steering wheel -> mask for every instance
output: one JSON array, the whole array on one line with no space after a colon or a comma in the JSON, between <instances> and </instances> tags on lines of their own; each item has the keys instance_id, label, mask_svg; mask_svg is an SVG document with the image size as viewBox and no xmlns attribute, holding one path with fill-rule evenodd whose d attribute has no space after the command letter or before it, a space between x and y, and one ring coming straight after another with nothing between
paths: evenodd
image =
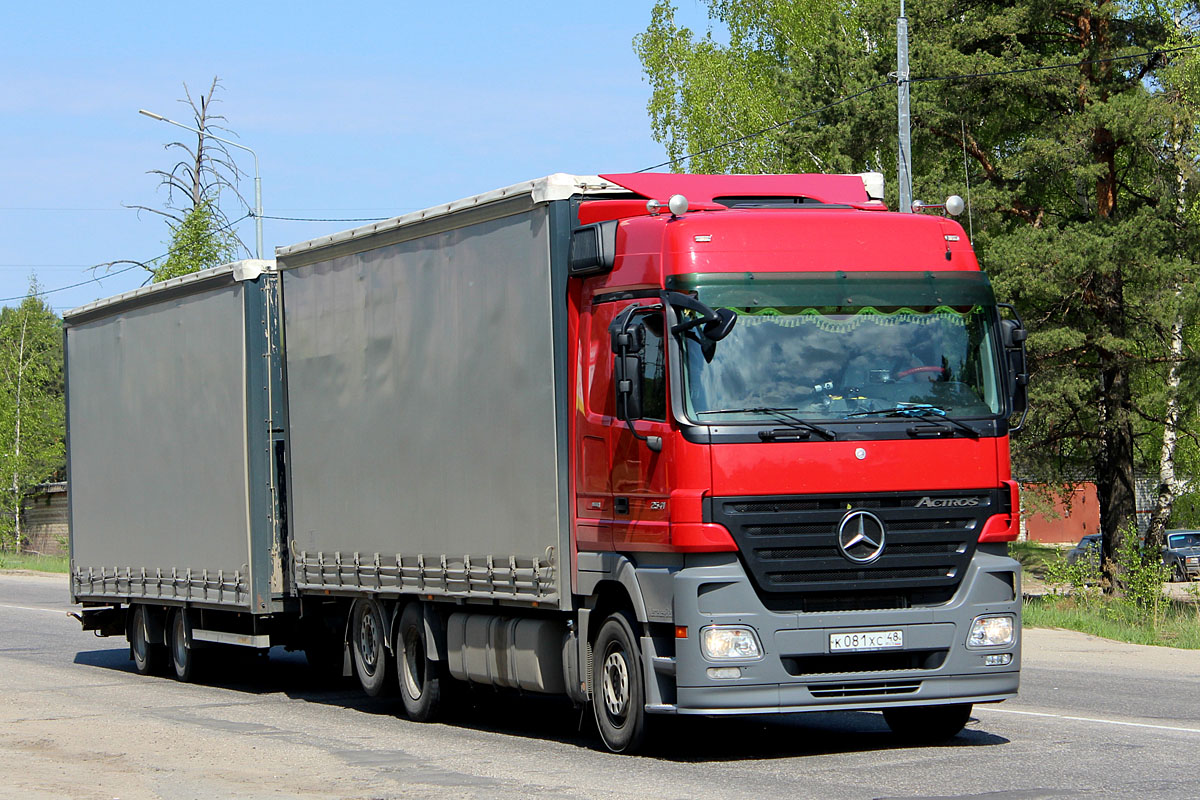
<instances>
[{"instance_id":1,"label":"steering wheel","mask_svg":"<svg viewBox=\"0 0 1200 800\"><path fill-rule=\"evenodd\" d=\"M946 368L941 366L925 365L907 369L896 373L895 378L897 380L923 373L936 373L944 377L947 372Z\"/></svg>"}]
</instances>

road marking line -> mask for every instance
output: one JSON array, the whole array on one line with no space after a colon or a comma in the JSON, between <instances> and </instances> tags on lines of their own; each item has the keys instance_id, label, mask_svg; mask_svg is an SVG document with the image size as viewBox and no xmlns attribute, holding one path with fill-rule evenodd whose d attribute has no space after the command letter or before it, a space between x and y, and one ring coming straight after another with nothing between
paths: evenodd
<instances>
[{"instance_id":1,"label":"road marking line","mask_svg":"<svg viewBox=\"0 0 1200 800\"><path fill-rule=\"evenodd\" d=\"M1194 733L1200 733L1200 729L1192 728L1141 723L1104 719L1073 716L1041 712L1024 711L1009 709L983 708L976 706L976 711L984 711L995 713L1020 715L1060 719L1072 721L1080 721L1119 726L1142 728L1158 730Z\"/></svg>"},{"instance_id":2,"label":"road marking line","mask_svg":"<svg viewBox=\"0 0 1200 800\"><path fill-rule=\"evenodd\" d=\"M54 609L34 607L16 606L17 605L0 604L0 608L5 608L19 610L43 612L44 613L51 613L64 616L68 616L70 612L65 609Z\"/></svg>"}]
</instances>

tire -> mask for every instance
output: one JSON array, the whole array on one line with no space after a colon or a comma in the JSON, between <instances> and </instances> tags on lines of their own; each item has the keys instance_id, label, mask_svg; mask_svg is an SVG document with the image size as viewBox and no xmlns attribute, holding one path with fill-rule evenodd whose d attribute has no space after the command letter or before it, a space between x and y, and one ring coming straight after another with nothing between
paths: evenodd
<instances>
[{"instance_id":1,"label":"tire","mask_svg":"<svg viewBox=\"0 0 1200 800\"><path fill-rule=\"evenodd\" d=\"M934 706L925 706L887 709L883 711L884 718L890 728L897 736L917 744L928 744L944 742L956 736L969 721L972 703Z\"/></svg>"},{"instance_id":2,"label":"tire","mask_svg":"<svg viewBox=\"0 0 1200 800\"><path fill-rule=\"evenodd\" d=\"M1186 573L1178 563L1174 567L1172 577L1172 582L1186 582L1188 579Z\"/></svg>"},{"instance_id":3,"label":"tire","mask_svg":"<svg viewBox=\"0 0 1200 800\"><path fill-rule=\"evenodd\" d=\"M163 671L167 657L167 648L160 644L151 643L148 639L148 617L150 613L145 606L139 604L134 607L132 620L130 625L128 637L130 648L130 654L137 673L143 675L159 674Z\"/></svg>"},{"instance_id":4,"label":"tire","mask_svg":"<svg viewBox=\"0 0 1200 800\"><path fill-rule=\"evenodd\" d=\"M394 651L397 659L397 676L400 696L407 716L416 722L428 722L438 717L442 707L443 689L445 682L442 673L442 664L428 659L429 649L421 603L411 602L403 609L397 629Z\"/></svg>"},{"instance_id":5,"label":"tire","mask_svg":"<svg viewBox=\"0 0 1200 800\"><path fill-rule=\"evenodd\" d=\"M174 677L183 682L191 682L195 680L199 671L197 653L192 641L192 627L189 616L185 609L178 609L171 614L168 628L169 654Z\"/></svg>"},{"instance_id":6,"label":"tire","mask_svg":"<svg viewBox=\"0 0 1200 800\"><path fill-rule=\"evenodd\" d=\"M355 602L351 615L350 636L355 670L362 688L368 696L376 697L385 693L387 686L388 660L386 626L382 607L377 601L360 599Z\"/></svg>"},{"instance_id":7,"label":"tire","mask_svg":"<svg viewBox=\"0 0 1200 800\"><path fill-rule=\"evenodd\" d=\"M626 612L616 612L604 620L593 642L592 674L590 678L593 712L601 739L608 749L616 753L635 753L644 743L647 727L642 664L632 618Z\"/></svg>"}]
</instances>

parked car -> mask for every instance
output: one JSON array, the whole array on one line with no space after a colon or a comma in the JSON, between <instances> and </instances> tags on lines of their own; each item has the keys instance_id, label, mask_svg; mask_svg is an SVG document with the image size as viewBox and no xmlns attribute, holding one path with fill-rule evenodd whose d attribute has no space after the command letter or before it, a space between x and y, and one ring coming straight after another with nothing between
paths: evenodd
<instances>
[{"instance_id":1,"label":"parked car","mask_svg":"<svg viewBox=\"0 0 1200 800\"><path fill-rule=\"evenodd\" d=\"M1086 559L1098 568L1101 564L1102 542L1102 534L1091 534L1085 536L1072 548L1067 552L1066 559L1068 564L1074 564L1082 559Z\"/></svg>"},{"instance_id":2,"label":"parked car","mask_svg":"<svg viewBox=\"0 0 1200 800\"><path fill-rule=\"evenodd\" d=\"M1200 578L1200 530L1167 530L1165 534L1166 544L1163 550L1163 561L1171 570L1171 580L1176 581L1185 581Z\"/></svg>"}]
</instances>

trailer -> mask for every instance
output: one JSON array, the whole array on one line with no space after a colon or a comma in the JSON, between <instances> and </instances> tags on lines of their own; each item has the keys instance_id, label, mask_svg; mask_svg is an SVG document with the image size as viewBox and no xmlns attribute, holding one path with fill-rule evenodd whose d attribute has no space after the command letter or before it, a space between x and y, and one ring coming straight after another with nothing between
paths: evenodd
<instances>
[{"instance_id":1,"label":"trailer","mask_svg":"<svg viewBox=\"0 0 1200 800\"><path fill-rule=\"evenodd\" d=\"M1014 697L1019 681L1020 572L1005 546L1017 534L1017 491L1008 469L1008 436L1025 409L1024 326L995 300L960 225L943 217L887 213L878 176L554 175L277 250L275 262L243 261L94 303L66 315L72 593L88 630L127 637L138 672L168 668L185 681L229 646L302 649L323 675L354 675L369 696L397 690L409 718L428 721L463 683L560 695L591 706L601 740L616 752L637 750L660 715L766 714L835 709L881 709L895 731L917 740L943 740L962 729L972 704Z\"/></svg>"}]
</instances>

